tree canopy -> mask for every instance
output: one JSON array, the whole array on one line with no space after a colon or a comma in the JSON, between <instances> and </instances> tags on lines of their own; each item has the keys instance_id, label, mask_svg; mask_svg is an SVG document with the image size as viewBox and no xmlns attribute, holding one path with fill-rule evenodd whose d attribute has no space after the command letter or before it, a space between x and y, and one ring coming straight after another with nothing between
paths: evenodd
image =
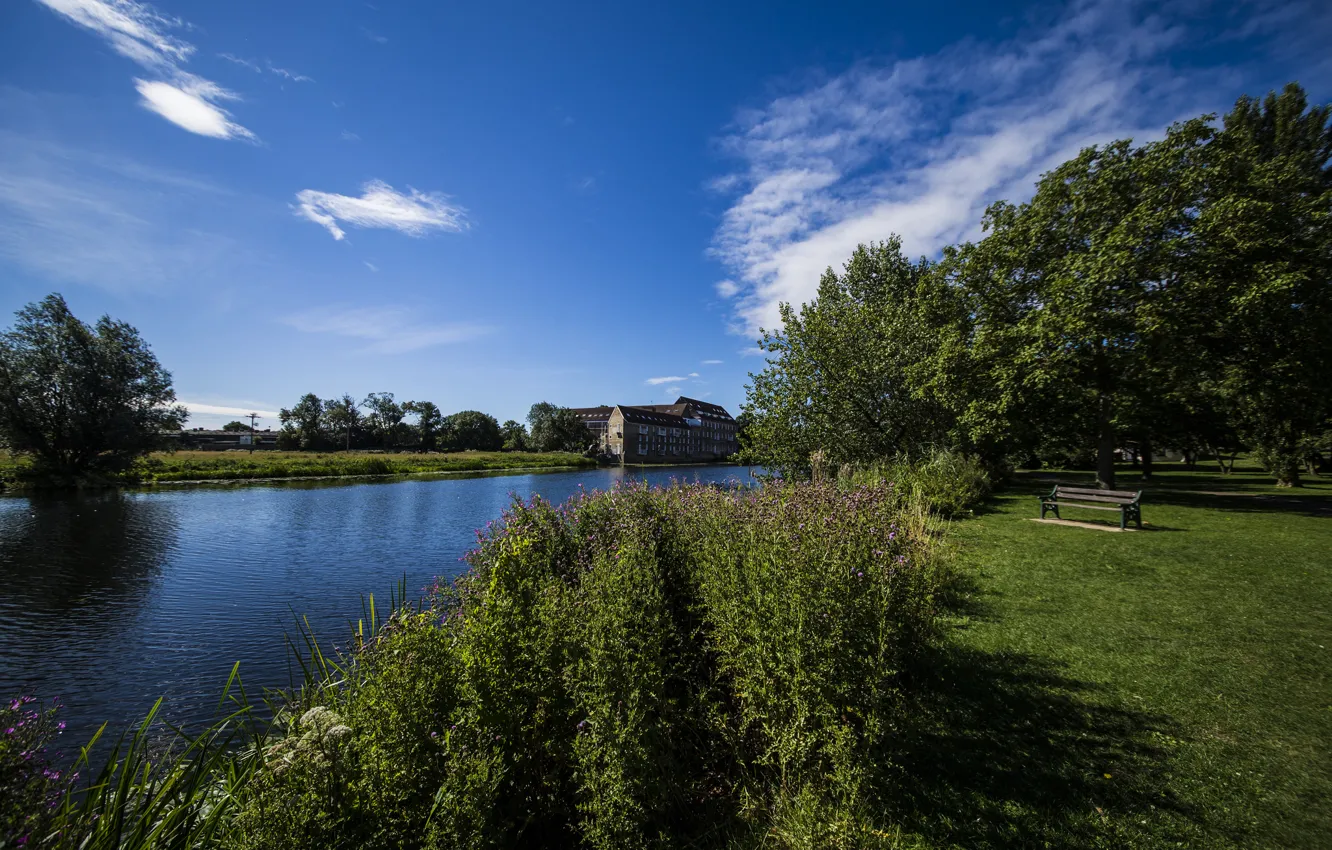
<instances>
[{"instance_id":1,"label":"tree canopy","mask_svg":"<svg viewBox=\"0 0 1332 850\"><path fill-rule=\"evenodd\" d=\"M592 441L586 427L572 410L543 401L532 405L527 416L530 436L530 446L537 451L584 451Z\"/></svg>"},{"instance_id":2,"label":"tree canopy","mask_svg":"<svg viewBox=\"0 0 1332 850\"><path fill-rule=\"evenodd\" d=\"M980 241L945 249L937 263L907 261L896 238L858 248L840 273L826 271L814 300L798 308L781 305L782 328L762 336L768 367L752 376L744 413L749 419L747 457L761 462L799 469L816 449L830 462L860 462L936 446L962 449L997 463L1039 453L1094 457L1100 484L1114 488L1116 451L1132 447L1149 460L1154 447L1252 449L1282 484L1297 484L1300 466L1328 431L1332 408L1332 131L1329 107L1309 108L1304 92L1294 84L1260 101L1243 97L1220 125L1209 115L1172 126L1161 140L1136 145L1126 139L1087 149L1040 178L1032 199L1019 205L1000 201L987 209Z\"/></svg>"},{"instance_id":3,"label":"tree canopy","mask_svg":"<svg viewBox=\"0 0 1332 850\"><path fill-rule=\"evenodd\" d=\"M170 373L164 369L133 326L104 316L92 327L75 317L59 293L18 310L15 325L0 337L0 444L13 452L29 455L51 473L67 476L122 468L135 458L162 446L165 432L180 430L188 412L176 402Z\"/></svg>"}]
</instances>

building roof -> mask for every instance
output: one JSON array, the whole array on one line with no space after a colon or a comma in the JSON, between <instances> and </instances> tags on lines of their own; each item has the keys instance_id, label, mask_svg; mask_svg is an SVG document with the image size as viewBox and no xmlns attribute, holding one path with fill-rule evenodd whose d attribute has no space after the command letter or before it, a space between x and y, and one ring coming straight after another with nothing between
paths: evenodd
<instances>
[{"instance_id":1,"label":"building roof","mask_svg":"<svg viewBox=\"0 0 1332 850\"><path fill-rule=\"evenodd\" d=\"M585 422L598 422L607 420L614 409L613 406L600 405L602 406L583 408L571 408L572 412Z\"/></svg>"},{"instance_id":2,"label":"building roof","mask_svg":"<svg viewBox=\"0 0 1332 850\"><path fill-rule=\"evenodd\" d=\"M659 425L665 427L689 427L689 423L683 416L654 409L654 407L638 407L619 405L618 407L625 421L638 424Z\"/></svg>"},{"instance_id":3,"label":"building roof","mask_svg":"<svg viewBox=\"0 0 1332 850\"><path fill-rule=\"evenodd\" d=\"M683 396L676 399L676 405L687 405L691 406L700 413L710 418L714 417L723 419L731 422L733 418L726 409L722 406L691 398Z\"/></svg>"}]
</instances>

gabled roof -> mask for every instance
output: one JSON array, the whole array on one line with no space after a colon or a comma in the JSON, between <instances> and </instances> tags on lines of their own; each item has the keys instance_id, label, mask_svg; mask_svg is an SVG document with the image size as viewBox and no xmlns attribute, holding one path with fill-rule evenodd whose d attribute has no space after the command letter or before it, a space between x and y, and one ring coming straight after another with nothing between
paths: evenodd
<instances>
[{"instance_id":1,"label":"gabled roof","mask_svg":"<svg viewBox=\"0 0 1332 850\"><path fill-rule=\"evenodd\" d=\"M689 422L682 416L667 412L657 410L650 407L638 407L619 405L618 407L625 421L637 424L659 425L665 427L689 427Z\"/></svg>"},{"instance_id":2,"label":"gabled roof","mask_svg":"<svg viewBox=\"0 0 1332 850\"><path fill-rule=\"evenodd\" d=\"M676 399L676 405L684 406L686 405L691 406L700 413L706 416L720 418L725 420L732 421L732 418L728 411L722 406L691 398L682 396Z\"/></svg>"},{"instance_id":3,"label":"gabled roof","mask_svg":"<svg viewBox=\"0 0 1332 850\"><path fill-rule=\"evenodd\" d=\"M584 423L594 423L607 421L614 408L611 406L603 406L584 408L571 408L572 412L576 414Z\"/></svg>"}]
</instances>

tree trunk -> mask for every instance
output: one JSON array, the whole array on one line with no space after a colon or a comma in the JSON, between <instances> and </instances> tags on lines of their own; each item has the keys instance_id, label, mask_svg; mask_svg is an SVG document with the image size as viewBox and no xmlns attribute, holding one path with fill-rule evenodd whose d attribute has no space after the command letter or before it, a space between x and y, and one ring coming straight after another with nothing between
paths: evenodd
<instances>
[{"instance_id":1,"label":"tree trunk","mask_svg":"<svg viewBox=\"0 0 1332 850\"><path fill-rule=\"evenodd\" d=\"M1141 476L1144 481L1151 481L1153 473L1153 448L1149 440L1145 440L1141 443L1140 450L1142 458L1141 464L1142 470Z\"/></svg>"},{"instance_id":2,"label":"tree trunk","mask_svg":"<svg viewBox=\"0 0 1332 850\"><path fill-rule=\"evenodd\" d=\"M1116 439L1111 418L1110 399L1108 394L1103 393L1100 398L1099 425L1099 435L1097 451L1097 485L1102 489L1115 489L1115 473L1114 456Z\"/></svg>"}]
</instances>

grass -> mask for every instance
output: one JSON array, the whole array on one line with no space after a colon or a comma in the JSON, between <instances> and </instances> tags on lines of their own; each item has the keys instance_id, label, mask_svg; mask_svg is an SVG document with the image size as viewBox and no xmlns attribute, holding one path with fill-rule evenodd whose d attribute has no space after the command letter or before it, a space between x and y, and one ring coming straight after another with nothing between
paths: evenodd
<instances>
[{"instance_id":1,"label":"grass","mask_svg":"<svg viewBox=\"0 0 1332 850\"><path fill-rule=\"evenodd\" d=\"M400 453L336 452L326 453L270 451L253 452L182 451L154 453L119 479L125 484L233 480L274 479L413 474L538 468L595 467L596 461L574 453L481 452L473 451L449 453ZM23 461L0 454L0 483L13 484L20 477Z\"/></svg>"},{"instance_id":2,"label":"grass","mask_svg":"<svg viewBox=\"0 0 1332 850\"><path fill-rule=\"evenodd\" d=\"M1280 491L1256 468L1226 476L1165 465L1145 488L1143 532L1121 534L1028 522L1039 514L1035 495L1057 480L1083 484L1085 474L1024 473L975 517L955 524L953 535L964 583L954 603L952 635L917 673L919 709L901 732L900 796L894 815L911 836L904 847L1326 847L1332 827L1332 506L1332 481L1310 478L1304 491ZM1101 521L1114 514L1068 511L1065 517ZM1126 468L1120 488L1140 486Z\"/></svg>"}]
</instances>

